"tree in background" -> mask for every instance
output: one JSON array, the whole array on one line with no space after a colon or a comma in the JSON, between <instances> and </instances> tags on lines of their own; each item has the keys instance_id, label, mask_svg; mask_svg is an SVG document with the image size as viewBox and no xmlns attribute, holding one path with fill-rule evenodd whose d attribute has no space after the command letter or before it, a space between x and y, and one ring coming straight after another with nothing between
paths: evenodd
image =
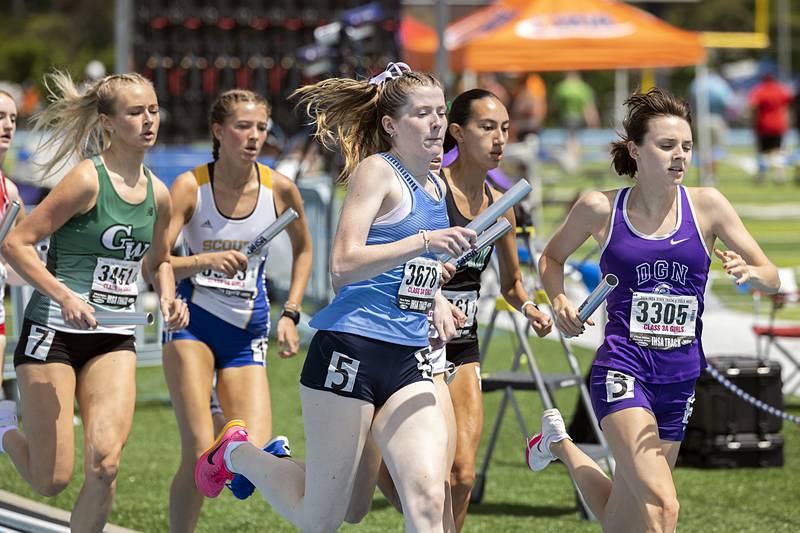
<instances>
[{"instance_id":1,"label":"tree in background","mask_svg":"<svg viewBox=\"0 0 800 533\"><path fill-rule=\"evenodd\" d=\"M107 0L14 0L0 3L0 17L4 20L3 37L0 41L0 80L13 83L40 85L44 73L55 67L67 70L79 78L88 62L94 59L101 60L109 69L113 64L113 22L114 2Z\"/></svg>"}]
</instances>

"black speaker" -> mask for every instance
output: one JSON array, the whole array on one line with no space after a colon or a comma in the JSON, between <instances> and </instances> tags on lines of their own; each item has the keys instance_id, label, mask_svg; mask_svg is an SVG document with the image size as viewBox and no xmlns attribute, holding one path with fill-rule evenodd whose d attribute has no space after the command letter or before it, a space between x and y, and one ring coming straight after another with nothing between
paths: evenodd
<instances>
[{"instance_id":1,"label":"black speaker","mask_svg":"<svg viewBox=\"0 0 800 533\"><path fill-rule=\"evenodd\" d=\"M709 372L704 372L697 381L693 414L689 421L679 457L679 464L698 467L717 468L783 466L783 437L779 434L784 419L758 409L735 394L718 381ZM738 388L767 404L779 409L783 407L781 368L776 361L744 356L720 356L708 358L708 363Z\"/></svg>"},{"instance_id":2,"label":"black speaker","mask_svg":"<svg viewBox=\"0 0 800 533\"><path fill-rule=\"evenodd\" d=\"M690 466L704 468L734 468L779 467L783 466L783 450L784 440L782 434L760 434L745 433L725 435L711 435L694 431L687 433L679 455L679 464L683 466Z\"/></svg>"},{"instance_id":3,"label":"black speaker","mask_svg":"<svg viewBox=\"0 0 800 533\"><path fill-rule=\"evenodd\" d=\"M781 432L783 419L760 410L738 397L722 385L709 372L703 372L697 382L694 410L688 424L688 430L698 430L712 435L745 433L764 434ZM740 389L767 404L779 409L783 408L781 369L777 361L744 356L708 357L708 363Z\"/></svg>"}]
</instances>

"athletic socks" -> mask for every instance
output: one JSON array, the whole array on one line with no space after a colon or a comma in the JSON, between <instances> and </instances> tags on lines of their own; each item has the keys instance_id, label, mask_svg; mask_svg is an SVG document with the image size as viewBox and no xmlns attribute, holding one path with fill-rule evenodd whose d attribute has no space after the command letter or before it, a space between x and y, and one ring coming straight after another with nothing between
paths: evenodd
<instances>
[{"instance_id":1,"label":"athletic socks","mask_svg":"<svg viewBox=\"0 0 800 533\"><path fill-rule=\"evenodd\" d=\"M238 473L238 471L233 468L231 460L231 455L233 451L241 445L247 441L235 441L230 443L229 443L224 452L223 456L225 465L228 470L232 473Z\"/></svg>"}]
</instances>

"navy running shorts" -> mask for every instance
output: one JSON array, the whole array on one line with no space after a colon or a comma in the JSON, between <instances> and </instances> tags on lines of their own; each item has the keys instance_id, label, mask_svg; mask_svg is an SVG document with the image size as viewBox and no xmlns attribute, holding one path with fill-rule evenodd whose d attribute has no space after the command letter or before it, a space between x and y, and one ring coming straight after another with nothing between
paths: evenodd
<instances>
[{"instance_id":1,"label":"navy running shorts","mask_svg":"<svg viewBox=\"0 0 800 533\"><path fill-rule=\"evenodd\" d=\"M421 381L432 381L432 366L429 358L430 350L426 347L400 345L348 333L320 330L314 335L309 348L300 378L301 384L312 389L331 392L337 395L359 399L380 407L396 392L406 386Z\"/></svg>"},{"instance_id":2,"label":"navy running shorts","mask_svg":"<svg viewBox=\"0 0 800 533\"><path fill-rule=\"evenodd\" d=\"M256 332L241 329L225 321L195 304L189 302L190 324L184 329L173 332L164 332L162 343L179 340L191 340L206 344L214 355L215 369L253 365L266 366L268 343L268 324L264 324L263 328Z\"/></svg>"}]
</instances>

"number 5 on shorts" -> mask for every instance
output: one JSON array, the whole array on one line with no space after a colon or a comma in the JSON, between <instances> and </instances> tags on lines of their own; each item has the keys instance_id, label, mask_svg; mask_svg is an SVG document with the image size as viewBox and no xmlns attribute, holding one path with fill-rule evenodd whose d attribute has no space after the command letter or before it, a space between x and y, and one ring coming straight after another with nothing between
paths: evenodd
<instances>
[{"instance_id":1,"label":"number 5 on shorts","mask_svg":"<svg viewBox=\"0 0 800 533\"><path fill-rule=\"evenodd\" d=\"M331 358L324 386L335 391L352 392L354 387L360 361L351 358L341 353L334 351Z\"/></svg>"},{"instance_id":2,"label":"number 5 on shorts","mask_svg":"<svg viewBox=\"0 0 800 533\"><path fill-rule=\"evenodd\" d=\"M54 337L55 330L37 325L32 324L28 336L24 355L44 361L46 359Z\"/></svg>"}]
</instances>

